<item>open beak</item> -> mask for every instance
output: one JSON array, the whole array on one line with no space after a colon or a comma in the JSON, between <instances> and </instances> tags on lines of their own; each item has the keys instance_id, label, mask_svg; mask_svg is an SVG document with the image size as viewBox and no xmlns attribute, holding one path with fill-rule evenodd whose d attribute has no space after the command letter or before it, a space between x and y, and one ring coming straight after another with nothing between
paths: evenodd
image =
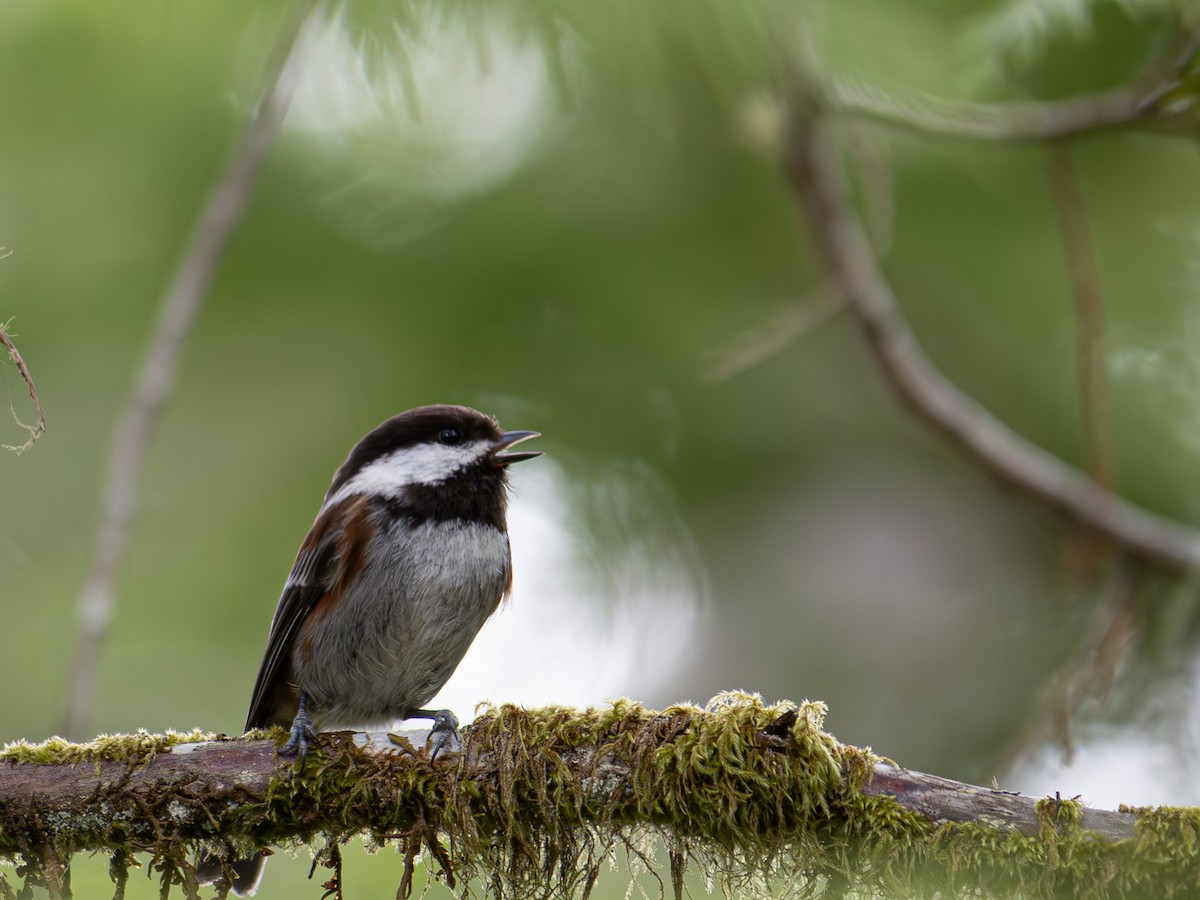
<instances>
[{"instance_id":1,"label":"open beak","mask_svg":"<svg viewBox=\"0 0 1200 900\"><path fill-rule=\"evenodd\" d=\"M501 452L524 441L541 436L539 432L533 431L510 431L503 434L492 450L491 456L494 467L502 467L543 455L543 451L531 451Z\"/></svg>"}]
</instances>

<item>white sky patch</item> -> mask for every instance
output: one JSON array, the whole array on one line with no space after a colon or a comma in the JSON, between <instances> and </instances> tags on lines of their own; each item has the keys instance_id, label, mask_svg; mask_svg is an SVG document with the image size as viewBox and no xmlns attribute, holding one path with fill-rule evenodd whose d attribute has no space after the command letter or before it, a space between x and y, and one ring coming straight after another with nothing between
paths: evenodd
<instances>
[{"instance_id":1,"label":"white sky patch","mask_svg":"<svg viewBox=\"0 0 1200 900\"><path fill-rule=\"evenodd\" d=\"M1059 749L1043 748L1001 780L1001 789L1016 790L1030 797L1053 796L1057 791L1065 797L1079 796L1088 807L1114 810L1122 803L1134 805L1193 805L1200 802L1200 789L1188 775L1189 769L1168 744L1129 732L1124 732L1088 742L1080 746L1072 763L1066 764Z\"/></svg>"},{"instance_id":2,"label":"white sky patch","mask_svg":"<svg viewBox=\"0 0 1200 900\"><path fill-rule=\"evenodd\" d=\"M1200 342L1200 282L1200 268L1191 277L1192 283L1181 288L1187 298L1180 306L1178 321L1162 323L1168 330L1143 343L1124 343L1107 354L1107 370L1116 386L1130 393L1136 392L1150 415L1169 425L1169 432L1185 452L1200 459L1200 360L1194 351Z\"/></svg>"},{"instance_id":3,"label":"white sky patch","mask_svg":"<svg viewBox=\"0 0 1200 900\"><path fill-rule=\"evenodd\" d=\"M363 493L371 493L389 497L396 497L407 484L438 484L463 467L476 461L490 450L491 442L477 441L457 446L451 446L438 443L423 443L396 451L365 466L324 503L323 510L352 495Z\"/></svg>"},{"instance_id":4,"label":"white sky patch","mask_svg":"<svg viewBox=\"0 0 1200 900\"><path fill-rule=\"evenodd\" d=\"M1072 763L1065 762L1060 748L1048 746L1038 747L1001 778L1001 787L1035 797L1053 795L1056 791L1065 796L1079 796L1088 806L1115 810L1119 804L1200 806L1200 782L1195 778L1194 763L1200 740L1200 654L1193 652L1191 660L1177 676L1159 681L1136 712L1133 721L1125 724L1091 724L1077 721L1076 751Z\"/></svg>"},{"instance_id":5,"label":"white sky patch","mask_svg":"<svg viewBox=\"0 0 1200 900\"><path fill-rule=\"evenodd\" d=\"M700 614L705 603L704 582L686 533L679 533L671 551L672 531L651 538L630 527L625 545L600 554L577 531L578 512L568 500L563 473L546 457L509 470L515 487L508 512L514 565L514 594L484 627L448 684L427 707L452 709L464 723L474 718L476 706L482 701L585 706L627 695L639 700L667 685L697 642ZM617 484L615 475L595 489L608 490L621 501L656 502L648 493ZM628 510L630 520L645 520L645 511Z\"/></svg>"},{"instance_id":6,"label":"white sky patch","mask_svg":"<svg viewBox=\"0 0 1200 900\"><path fill-rule=\"evenodd\" d=\"M480 7L467 18L432 4L412 6L412 23L389 31L354 31L343 8L327 16L312 32L285 127L309 140L319 152L315 161L324 180L333 180L324 205L374 241L384 243L440 221L451 202L482 192L508 179L528 156L543 132L555 100L545 49L538 41L519 36L499 12Z\"/></svg>"},{"instance_id":7,"label":"white sky patch","mask_svg":"<svg viewBox=\"0 0 1200 900\"><path fill-rule=\"evenodd\" d=\"M1008 0L996 6L990 6L982 13L976 15L962 31L962 52L978 75L978 81L987 86L1001 85L1011 78L1009 66L1028 67L1040 58L1056 38L1069 36L1078 41L1085 39L1093 27L1094 7L1092 0Z\"/></svg>"}]
</instances>

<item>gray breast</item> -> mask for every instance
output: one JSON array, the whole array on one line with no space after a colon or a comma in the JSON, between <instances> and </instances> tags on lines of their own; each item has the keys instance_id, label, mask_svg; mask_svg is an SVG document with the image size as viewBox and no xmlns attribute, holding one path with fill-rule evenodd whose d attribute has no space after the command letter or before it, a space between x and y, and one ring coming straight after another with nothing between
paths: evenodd
<instances>
[{"instance_id":1,"label":"gray breast","mask_svg":"<svg viewBox=\"0 0 1200 900\"><path fill-rule=\"evenodd\" d=\"M310 695L310 711L320 728L389 724L427 703L449 678L484 622L494 612L510 581L510 550L506 533L490 525L454 520L410 526L402 522L375 538L368 565L335 609L313 631L307 654L299 643L293 658L298 685Z\"/></svg>"}]
</instances>

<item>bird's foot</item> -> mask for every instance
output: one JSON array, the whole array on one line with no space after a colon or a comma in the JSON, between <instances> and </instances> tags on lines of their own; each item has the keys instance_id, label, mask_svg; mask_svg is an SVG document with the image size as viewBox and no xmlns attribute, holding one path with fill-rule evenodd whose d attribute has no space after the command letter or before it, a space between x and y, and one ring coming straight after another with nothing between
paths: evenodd
<instances>
[{"instance_id":1,"label":"bird's foot","mask_svg":"<svg viewBox=\"0 0 1200 900\"><path fill-rule=\"evenodd\" d=\"M303 764L311 743L315 743L317 739L317 731L302 705L292 724L289 740L278 750L279 755L286 756L296 755L299 763Z\"/></svg>"},{"instance_id":2,"label":"bird's foot","mask_svg":"<svg viewBox=\"0 0 1200 900\"><path fill-rule=\"evenodd\" d=\"M428 745L430 752L430 759L434 760L443 749L448 749L452 752L460 751L462 747L458 732L459 722L456 716L449 709L440 710L415 710L406 718L424 718L433 721Z\"/></svg>"}]
</instances>

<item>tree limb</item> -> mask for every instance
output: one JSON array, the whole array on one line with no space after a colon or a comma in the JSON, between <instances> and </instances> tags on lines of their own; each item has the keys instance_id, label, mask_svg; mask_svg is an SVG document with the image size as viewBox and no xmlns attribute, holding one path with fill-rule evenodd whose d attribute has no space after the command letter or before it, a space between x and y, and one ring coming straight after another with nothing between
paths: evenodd
<instances>
[{"instance_id":1,"label":"tree limb","mask_svg":"<svg viewBox=\"0 0 1200 900\"><path fill-rule=\"evenodd\" d=\"M226 803L264 802L276 778L289 776L290 760L276 756L276 741L223 739L179 744L139 764L113 760L70 764L11 763L0 766L0 804L5 816L37 820L64 813L99 817L117 796L131 805L128 816L118 815L114 823L145 841L158 838L153 818L142 816L143 807L155 804L164 792L187 786L169 823L173 829L202 833L212 824L209 811ZM996 789L989 789L902 768L888 761L875 760L870 779L860 788L864 796L893 797L899 806L916 812L931 822L984 822L1000 830L1036 836L1041 826L1034 798ZM429 731L415 730L392 736L385 732L342 732L327 746L326 765L342 756L356 756L350 745L378 758L401 779L401 774L415 769L428 774L437 768L419 755L400 753L396 737L416 748L425 747ZM633 768L630 761L603 753L599 745L575 747L563 760L576 780L594 779L591 796L607 804L617 799L612 792L626 789ZM1085 808L1082 812L1082 826L1109 842L1134 837L1136 817L1132 813ZM494 763L487 748L477 747L454 775L458 780L492 775ZM309 809L282 827L282 835L304 837L317 822ZM100 843L79 850L105 850ZM777 752L769 743L762 752Z\"/></svg>"},{"instance_id":2,"label":"tree limb","mask_svg":"<svg viewBox=\"0 0 1200 900\"><path fill-rule=\"evenodd\" d=\"M487 710L464 734L463 752L431 762L421 749L428 732L325 735L301 771L277 757L273 740L140 735L81 744L16 745L0 757L0 859L20 860L24 877L61 882L73 852L111 853L117 870L136 853L151 853L168 887L194 883L194 855L200 850L228 857L273 844L322 839L321 859L338 869L337 845L360 833L378 844L397 843L408 863L426 848L449 884L475 877L510 896L568 896L592 882L600 865L619 847L646 859L644 833L657 834L667 845L675 885L687 860L731 885L760 876L808 884L816 895L838 886L905 896L931 889L951 893L983 888L988 896L1103 895L1113 883L1161 886L1164 896L1200 877L1199 850L1183 837L1200 822L1197 810L1102 811L1060 797L1040 801L914 772L839 742L822 730L823 703L766 705L750 694L719 696L707 709L680 705L656 713L624 700L600 710L495 708Z\"/></svg>"},{"instance_id":3,"label":"tree limb","mask_svg":"<svg viewBox=\"0 0 1200 900\"><path fill-rule=\"evenodd\" d=\"M186 250L160 302L159 320L130 397L116 427L110 449L101 517L97 529L90 567L77 604L78 628L66 696L64 732L72 736L82 733L93 705L97 667L114 609L116 583L139 498L139 480L158 419L172 388L184 345L202 307L227 242L246 209L267 154L288 108L293 81L293 54L316 0L302 0L280 39L274 61L266 75L257 106L221 172L217 176L198 215Z\"/></svg>"},{"instance_id":4,"label":"tree limb","mask_svg":"<svg viewBox=\"0 0 1200 900\"><path fill-rule=\"evenodd\" d=\"M847 188L828 133L829 124L812 109L793 109L784 162L797 202L806 215L813 244L893 388L915 413L952 442L963 454L997 478L1083 526L1107 538L1132 555L1172 570L1200 567L1200 532L1144 509L1115 494L1074 467L1016 433L944 377L928 358L903 316L891 288L879 268L847 195Z\"/></svg>"}]
</instances>

